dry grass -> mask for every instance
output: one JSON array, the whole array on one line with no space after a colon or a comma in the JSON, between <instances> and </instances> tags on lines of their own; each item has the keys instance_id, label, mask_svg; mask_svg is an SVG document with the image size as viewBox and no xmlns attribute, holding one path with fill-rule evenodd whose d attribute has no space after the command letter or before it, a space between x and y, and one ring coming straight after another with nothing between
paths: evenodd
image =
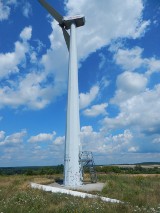
<instances>
[{"instance_id":1,"label":"dry grass","mask_svg":"<svg viewBox=\"0 0 160 213\"><path fill-rule=\"evenodd\" d=\"M61 176L19 176L14 176L0 176L0 212L7 213L53 213L60 212L77 213L84 213L91 212L100 213L130 213L134 212L153 213L151 212L160 213L160 175L146 177L142 176L126 175L102 175L98 178L106 182L106 185L102 191L102 195L107 197L119 199L126 202L123 204L117 204L105 203L97 199L84 199L61 194L55 194L34 189L30 189L29 182L33 182L47 184ZM90 178L86 176L86 181Z\"/></svg>"},{"instance_id":2,"label":"dry grass","mask_svg":"<svg viewBox=\"0 0 160 213\"><path fill-rule=\"evenodd\" d=\"M160 203L160 175L109 175L104 179L107 179L106 184L104 188L102 194L106 196L107 195L110 197L118 199L126 202L136 206L137 205L140 207L146 207L157 208Z\"/></svg>"},{"instance_id":3,"label":"dry grass","mask_svg":"<svg viewBox=\"0 0 160 213\"><path fill-rule=\"evenodd\" d=\"M125 176L138 177L138 176L141 177L160 177L160 174L125 174ZM124 176L123 173L122 176Z\"/></svg>"},{"instance_id":4,"label":"dry grass","mask_svg":"<svg viewBox=\"0 0 160 213\"><path fill-rule=\"evenodd\" d=\"M45 185L52 183L56 182L55 181L54 178L52 179L53 178L43 177L34 177L32 181L32 182Z\"/></svg>"}]
</instances>

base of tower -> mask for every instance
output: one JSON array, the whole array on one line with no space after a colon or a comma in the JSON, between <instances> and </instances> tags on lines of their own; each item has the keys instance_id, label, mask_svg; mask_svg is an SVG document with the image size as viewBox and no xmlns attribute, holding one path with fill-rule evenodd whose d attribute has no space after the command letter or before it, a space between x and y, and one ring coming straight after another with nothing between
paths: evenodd
<instances>
[{"instance_id":1,"label":"base of tower","mask_svg":"<svg viewBox=\"0 0 160 213\"><path fill-rule=\"evenodd\" d=\"M54 182L56 183L49 184L49 186L56 187L64 189L67 189L76 190L88 192L95 191L102 191L103 188L105 184L103 183L98 182L96 183L83 183L82 185L78 186L67 186L63 185L63 182Z\"/></svg>"}]
</instances>

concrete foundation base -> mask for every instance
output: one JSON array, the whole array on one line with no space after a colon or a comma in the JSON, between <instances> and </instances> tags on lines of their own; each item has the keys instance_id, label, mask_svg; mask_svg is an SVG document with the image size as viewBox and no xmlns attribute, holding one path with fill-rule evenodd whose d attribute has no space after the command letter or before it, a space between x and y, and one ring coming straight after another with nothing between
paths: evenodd
<instances>
[{"instance_id":1,"label":"concrete foundation base","mask_svg":"<svg viewBox=\"0 0 160 213\"><path fill-rule=\"evenodd\" d=\"M86 183L80 186L72 187L68 186L64 186L63 184L55 182L56 183L49 184L49 186L55 187L63 189L68 189L82 191L88 192L95 191L102 191L103 188L105 184L103 183L98 183L100 182L96 183Z\"/></svg>"},{"instance_id":2,"label":"concrete foundation base","mask_svg":"<svg viewBox=\"0 0 160 213\"><path fill-rule=\"evenodd\" d=\"M49 191L55 193L59 193L66 194L79 197L84 198L89 198L98 199L96 198L100 199L105 202L118 203L123 203L120 201L115 199L111 199L109 198L96 195L91 194L84 192L78 191L74 191L70 189L66 189L62 186L59 185L58 187L46 185L43 185L34 183L30 183L31 187L37 189L43 190L45 191ZM89 187L87 188L92 189L90 188L94 189L91 186L87 187L85 185L84 188L85 188ZM83 188L82 186L81 190ZM90 184L93 185L95 184ZM98 190L98 187L97 188Z\"/></svg>"}]
</instances>

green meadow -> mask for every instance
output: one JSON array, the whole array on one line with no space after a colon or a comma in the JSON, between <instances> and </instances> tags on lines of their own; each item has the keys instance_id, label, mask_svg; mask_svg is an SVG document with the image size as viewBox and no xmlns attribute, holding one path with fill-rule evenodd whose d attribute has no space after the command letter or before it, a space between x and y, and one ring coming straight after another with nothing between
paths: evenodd
<instances>
[{"instance_id":1,"label":"green meadow","mask_svg":"<svg viewBox=\"0 0 160 213\"><path fill-rule=\"evenodd\" d=\"M2 175L0 177L0 213L57 213L55 212L82 213L92 212L99 213L129 213L133 212L156 213L160 213L160 174L116 174L98 174L98 181L106 183L102 191L98 193L94 192L92 193L120 200L124 202L120 204L116 204L108 203L104 202L99 199L94 199L74 197L58 193L56 194L30 188L30 182L34 182L44 184L48 184L53 182L58 179L62 178L62 174L50 175L8 175L10 176ZM88 174L85 177L86 181L88 178Z\"/></svg>"}]
</instances>

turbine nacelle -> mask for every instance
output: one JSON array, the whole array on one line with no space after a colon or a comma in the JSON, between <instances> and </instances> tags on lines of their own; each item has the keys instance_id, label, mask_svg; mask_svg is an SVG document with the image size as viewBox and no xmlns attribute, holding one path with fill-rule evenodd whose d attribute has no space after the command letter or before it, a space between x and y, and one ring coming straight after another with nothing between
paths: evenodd
<instances>
[{"instance_id":1,"label":"turbine nacelle","mask_svg":"<svg viewBox=\"0 0 160 213\"><path fill-rule=\"evenodd\" d=\"M85 19L84 15L78 15L74 16L67 16L63 17L62 24L59 25L62 27L63 27L68 30L69 29L70 29L72 23L74 23L76 27L80 27L84 25L85 23Z\"/></svg>"},{"instance_id":2,"label":"turbine nacelle","mask_svg":"<svg viewBox=\"0 0 160 213\"><path fill-rule=\"evenodd\" d=\"M70 36L68 32L66 31L71 28L71 24L73 24L74 23L76 27L79 27L84 25L85 23L85 17L82 15L71 16L65 17L64 15L64 17L60 14L44 0L38 0L43 7L52 15L59 24L59 25L61 28L63 32L64 38L68 49L69 51L70 41Z\"/></svg>"}]
</instances>

